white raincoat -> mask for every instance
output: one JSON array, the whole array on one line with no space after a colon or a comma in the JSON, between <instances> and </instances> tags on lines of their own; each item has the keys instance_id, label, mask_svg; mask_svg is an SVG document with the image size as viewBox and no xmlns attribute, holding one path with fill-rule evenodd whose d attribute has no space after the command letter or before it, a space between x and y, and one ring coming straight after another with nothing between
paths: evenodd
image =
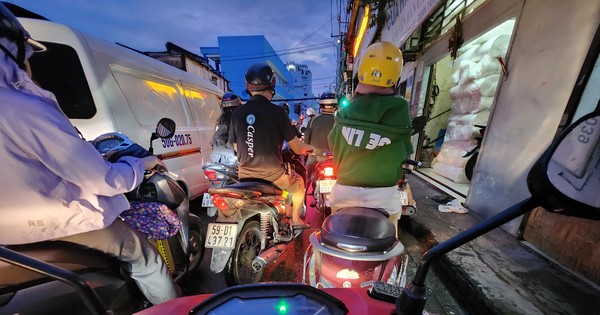
<instances>
[{"instance_id":1,"label":"white raincoat","mask_svg":"<svg viewBox=\"0 0 600 315\"><path fill-rule=\"evenodd\" d=\"M123 193L130 191L142 181L145 166L142 160L131 158L124 158L113 164L105 161L91 144L81 139L73 126L58 106L53 94L40 88L5 53L0 53L0 245L32 243L99 229L110 225L122 211L130 207ZM0 43L16 55L16 45L4 38L0 38Z\"/></svg>"}]
</instances>

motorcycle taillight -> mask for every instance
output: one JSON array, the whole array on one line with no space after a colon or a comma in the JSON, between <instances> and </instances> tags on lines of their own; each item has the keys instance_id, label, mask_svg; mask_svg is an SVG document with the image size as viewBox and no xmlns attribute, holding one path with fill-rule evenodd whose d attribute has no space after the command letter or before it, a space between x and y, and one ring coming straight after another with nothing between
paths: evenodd
<instances>
[{"instance_id":1,"label":"motorcycle taillight","mask_svg":"<svg viewBox=\"0 0 600 315\"><path fill-rule=\"evenodd\" d=\"M224 215L228 217L234 214L238 210L246 206L252 206L257 204L257 202L252 200L246 199L240 195L234 194L212 194L212 201L215 207Z\"/></svg>"},{"instance_id":2,"label":"motorcycle taillight","mask_svg":"<svg viewBox=\"0 0 600 315\"><path fill-rule=\"evenodd\" d=\"M213 170L204 170L204 173L209 180L214 181L212 180L217 180L217 172Z\"/></svg>"},{"instance_id":3,"label":"motorcycle taillight","mask_svg":"<svg viewBox=\"0 0 600 315\"><path fill-rule=\"evenodd\" d=\"M328 177L333 177L335 176L334 172L333 167L326 167L322 169L323 176L330 178Z\"/></svg>"}]
</instances>

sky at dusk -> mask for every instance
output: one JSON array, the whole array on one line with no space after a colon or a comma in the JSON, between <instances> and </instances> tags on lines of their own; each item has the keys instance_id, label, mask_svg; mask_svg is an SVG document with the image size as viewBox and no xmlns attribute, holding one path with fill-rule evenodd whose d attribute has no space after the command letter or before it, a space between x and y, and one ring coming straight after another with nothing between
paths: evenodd
<instances>
[{"instance_id":1,"label":"sky at dusk","mask_svg":"<svg viewBox=\"0 0 600 315\"><path fill-rule=\"evenodd\" d=\"M200 55L200 47L217 45L217 36L264 35L275 51L285 51L281 58L284 63L290 61L307 65L313 74L313 92L316 96L329 89L331 84L335 82L338 46L336 37L339 33L337 18L338 10L336 1L318 0L181 0L159 1L155 0L11 0L10 2L41 15L52 21L67 25L111 42L117 42L141 51L165 51L165 42L171 42L192 52ZM227 78L232 82L242 78Z\"/></svg>"}]
</instances>

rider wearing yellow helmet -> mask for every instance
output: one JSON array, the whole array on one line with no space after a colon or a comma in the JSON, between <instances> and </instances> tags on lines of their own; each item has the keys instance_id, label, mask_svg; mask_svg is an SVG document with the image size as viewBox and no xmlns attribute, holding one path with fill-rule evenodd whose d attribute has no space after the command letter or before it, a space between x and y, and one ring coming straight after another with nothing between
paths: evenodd
<instances>
[{"instance_id":1,"label":"rider wearing yellow helmet","mask_svg":"<svg viewBox=\"0 0 600 315\"><path fill-rule=\"evenodd\" d=\"M336 122L328 137L329 144L332 150L338 179L331 193L330 200L332 211L349 206L360 206L385 209L389 213L392 223L397 224L401 211L400 194L396 185L403 174L402 164L413 151L411 140L411 122L408 103L404 98L394 95L394 87L400 77L403 65L402 53L394 44L387 42L378 42L369 46L364 52L358 68L358 83L356 93L348 105L340 110L336 116Z\"/></svg>"}]
</instances>

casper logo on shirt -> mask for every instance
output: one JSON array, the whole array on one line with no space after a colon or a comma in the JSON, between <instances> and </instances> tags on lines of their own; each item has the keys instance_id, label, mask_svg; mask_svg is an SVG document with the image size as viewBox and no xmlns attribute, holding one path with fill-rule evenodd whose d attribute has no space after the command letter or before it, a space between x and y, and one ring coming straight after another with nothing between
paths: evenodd
<instances>
[{"instance_id":1,"label":"casper logo on shirt","mask_svg":"<svg viewBox=\"0 0 600 315\"><path fill-rule=\"evenodd\" d=\"M246 116L246 123L248 124L247 129L247 137L246 141L248 157L249 155L252 159L254 156L254 138L255 128L253 125L256 120L256 117L252 114L250 114Z\"/></svg>"}]
</instances>

